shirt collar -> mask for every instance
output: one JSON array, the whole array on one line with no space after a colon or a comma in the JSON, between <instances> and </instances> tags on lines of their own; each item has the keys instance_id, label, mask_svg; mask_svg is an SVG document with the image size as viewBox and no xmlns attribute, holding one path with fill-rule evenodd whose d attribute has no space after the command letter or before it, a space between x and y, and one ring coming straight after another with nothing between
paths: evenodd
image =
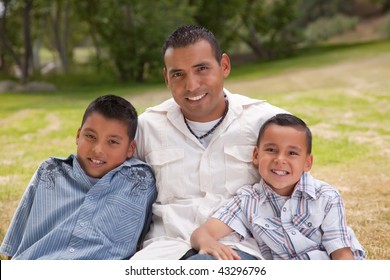
<instances>
[{"instance_id":1,"label":"shirt collar","mask_svg":"<svg viewBox=\"0 0 390 280\"><path fill-rule=\"evenodd\" d=\"M82 173L86 175L87 176L84 171L81 167L77 159L76 155L72 154L65 158L63 157L50 157L53 159L57 161L63 162L67 164L77 173ZM116 168L107 173L104 177L108 174L113 172L114 170L114 173L124 167L130 167L136 165L145 165L150 167L149 165L142 161L134 157L132 157L126 160L126 161Z\"/></svg>"},{"instance_id":2,"label":"shirt collar","mask_svg":"<svg viewBox=\"0 0 390 280\"><path fill-rule=\"evenodd\" d=\"M304 172L301 177L300 181L298 182L296 186L293 194L298 191L305 193L314 199L317 199L318 197L314 181L314 179L310 174L309 172Z\"/></svg>"},{"instance_id":3,"label":"shirt collar","mask_svg":"<svg viewBox=\"0 0 390 280\"><path fill-rule=\"evenodd\" d=\"M298 192L306 193L308 195L313 199L317 199L318 197L315 186L313 177L311 176L309 172L304 172L301 177L300 181L296 184L294 191L292 195L293 196ZM279 195L275 193L267 183L262 179L261 178L259 185L259 190L260 192L264 192L265 196L269 197L276 196L274 195L279 196Z\"/></svg>"}]
</instances>

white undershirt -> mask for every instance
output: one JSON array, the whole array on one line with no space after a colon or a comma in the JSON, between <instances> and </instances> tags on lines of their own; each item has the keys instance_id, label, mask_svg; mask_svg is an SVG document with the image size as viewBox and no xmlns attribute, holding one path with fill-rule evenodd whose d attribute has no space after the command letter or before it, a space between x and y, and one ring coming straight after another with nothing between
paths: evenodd
<instances>
[{"instance_id":1,"label":"white undershirt","mask_svg":"<svg viewBox=\"0 0 390 280\"><path fill-rule=\"evenodd\" d=\"M198 122L187 120L186 120L188 124L194 133L199 137L205 134L213 128L218 122L221 118L218 118L218 119L208 122ZM212 138L215 131L206 137L199 140L204 147L207 148Z\"/></svg>"}]
</instances>

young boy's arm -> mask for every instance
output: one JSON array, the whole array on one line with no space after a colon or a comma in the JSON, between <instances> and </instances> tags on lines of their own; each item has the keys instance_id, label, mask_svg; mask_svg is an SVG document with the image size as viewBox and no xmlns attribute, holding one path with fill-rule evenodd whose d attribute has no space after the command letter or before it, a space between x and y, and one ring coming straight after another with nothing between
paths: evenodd
<instances>
[{"instance_id":1,"label":"young boy's arm","mask_svg":"<svg viewBox=\"0 0 390 280\"><path fill-rule=\"evenodd\" d=\"M219 239L229 234L234 230L227 225L221 221L215 218L211 218L203 224L192 233L191 238L191 244L193 248L199 251L199 254L207 254L211 255L220 260L236 260L241 259L236 252L228 246L218 242Z\"/></svg>"},{"instance_id":2,"label":"young boy's arm","mask_svg":"<svg viewBox=\"0 0 390 280\"><path fill-rule=\"evenodd\" d=\"M354 260L354 258L351 249L348 247L344 248L338 249L331 253L331 259L334 260Z\"/></svg>"}]
</instances>

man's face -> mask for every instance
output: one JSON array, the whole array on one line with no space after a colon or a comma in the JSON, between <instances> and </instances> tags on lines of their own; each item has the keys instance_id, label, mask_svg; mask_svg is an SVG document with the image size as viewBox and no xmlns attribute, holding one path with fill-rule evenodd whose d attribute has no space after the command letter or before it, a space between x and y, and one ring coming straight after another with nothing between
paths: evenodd
<instances>
[{"instance_id":1,"label":"man's face","mask_svg":"<svg viewBox=\"0 0 390 280\"><path fill-rule=\"evenodd\" d=\"M226 53L222 57L220 65L215 57L212 49L209 43L205 39L198 42L182 48L168 48L164 57L166 67L164 70L164 75L166 83L169 88L176 103L180 106L184 116L189 120L201 122L206 122L214 120L222 116L225 109L225 102L223 92L223 86L224 78L228 76L230 72L230 61Z\"/></svg>"}]
</instances>

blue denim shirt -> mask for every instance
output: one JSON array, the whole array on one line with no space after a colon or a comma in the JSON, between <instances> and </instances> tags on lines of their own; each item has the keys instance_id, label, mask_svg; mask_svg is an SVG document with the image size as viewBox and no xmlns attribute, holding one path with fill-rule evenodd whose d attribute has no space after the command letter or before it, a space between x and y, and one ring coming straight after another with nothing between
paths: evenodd
<instances>
[{"instance_id":1,"label":"blue denim shirt","mask_svg":"<svg viewBox=\"0 0 390 280\"><path fill-rule=\"evenodd\" d=\"M17 209L7 233L0 248L0 253L11 256L15 259L121 259L128 258L135 253L138 245L149 228L151 217L151 208L157 194L154 176L149 166L139 160L132 158L108 173L93 185L77 161L76 156L72 155L65 159L51 158L41 164L31 180Z\"/></svg>"}]
</instances>

